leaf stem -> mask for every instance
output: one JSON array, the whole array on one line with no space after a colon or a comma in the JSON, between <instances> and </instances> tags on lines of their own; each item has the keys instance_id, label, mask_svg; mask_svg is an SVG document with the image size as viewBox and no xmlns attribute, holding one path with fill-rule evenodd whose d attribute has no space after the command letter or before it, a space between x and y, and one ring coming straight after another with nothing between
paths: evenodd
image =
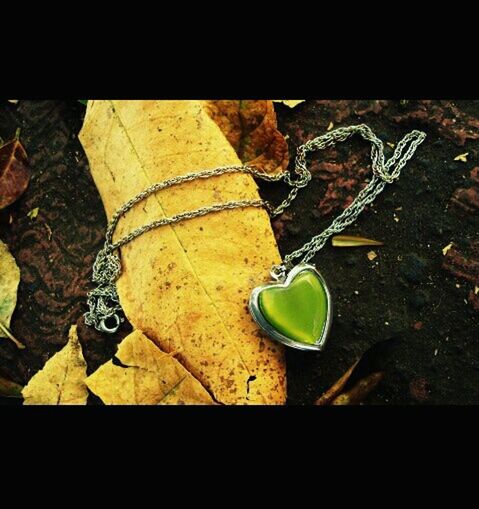
<instances>
[{"instance_id":1,"label":"leaf stem","mask_svg":"<svg viewBox=\"0 0 479 509\"><path fill-rule=\"evenodd\" d=\"M0 323L0 331L17 346L18 349L25 349L26 347L12 335L8 328L1 322Z\"/></svg>"}]
</instances>

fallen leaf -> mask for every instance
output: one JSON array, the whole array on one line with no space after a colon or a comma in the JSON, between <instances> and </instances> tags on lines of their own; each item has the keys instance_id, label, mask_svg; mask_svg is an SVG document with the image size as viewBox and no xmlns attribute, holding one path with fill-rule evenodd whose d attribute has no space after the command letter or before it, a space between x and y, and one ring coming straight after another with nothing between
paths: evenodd
<instances>
[{"instance_id":1,"label":"fallen leaf","mask_svg":"<svg viewBox=\"0 0 479 509\"><path fill-rule=\"evenodd\" d=\"M125 404L159 405L182 404L215 404L210 395L197 379L190 374L173 356L162 351L140 331L134 331L124 339L119 346L115 359L106 363L86 379L86 383L89 389L101 399L106 405Z\"/></svg>"},{"instance_id":2,"label":"fallen leaf","mask_svg":"<svg viewBox=\"0 0 479 509\"><path fill-rule=\"evenodd\" d=\"M353 371L357 365L359 361L357 361L338 379L333 386L329 389L317 400L315 404L318 405L323 406L331 404L342 391L343 390Z\"/></svg>"},{"instance_id":3,"label":"fallen leaf","mask_svg":"<svg viewBox=\"0 0 479 509\"><path fill-rule=\"evenodd\" d=\"M329 122L328 126L327 127L327 131L329 131L333 129L334 125L334 123L333 122Z\"/></svg>"},{"instance_id":4,"label":"fallen leaf","mask_svg":"<svg viewBox=\"0 0 479 509\"><path fill-rule=\"evenodd\" d=\"M442 249L442 252L444 256L446 255L449 250L453 247L453 243L452 242L450 243Z\"/></svg>"},{"instance_id":5,"label":"fallen leaf","mask_svg":"<svg viewBox=\"0 0 479 509\"><path fill-rule=\"evenodd\" d=\"M451 196L450 201L454 208L469 215L474 216L479 212L479 166L475 166L470 172L468 180L456 189Z\"/></svg>"},{"instance_id":6,"label":"fallen leaf","mask_svg":"<svg viewBox=\"0 0 479 509\"><path fill-rule=\"evenodd\" d=\"M11 317L16 306L18 284L20 280L20 271L13 257L10 253L6 244L0 240L0 322L1 322L8 327L10 326Z\"/></svg>"},{"instance_id":7,"label":"fallen leaf","mask_svg":"<svg viewBox=\"0 0 479 509\"><path fill-rule=\"evenodd\" d=\"M467 152L462 154L461 154L455 157L454 160L455 161L467 162L467 156L470 154Z\"/></svg>"},{"instance_id":8,"label":"fallen leaf","mask_svg":"<svg viewBox=\"0 0 479 509\"><path fill-rule=\"evenodd\" d=\"M369 261L372 261L377 258L378 255L377 254L375 251L370 251L367 253L367 257Z\"/></svg>"},{"instance_id":9,"label":"fallen leaf","mask_svg":"<svg viewBox=\"0 0 479 509\"><path fill-rule=\"evenodd\" d=\"M13 398L22 398L22 386L16 383L6 379L0 376L0 397Z\"/></svg>"},{"instance_id":10,"label":"fallen leaf","mask_svg":"<svg viewBox=\"0 0 479 509\"><path fill-rule=\"evenodd\" d=\"M31 211L27 213L27 218L28 216L30 220L36 219L38 215L39 211L39 207L37 207L31 210Z\"/></svg>"},{"instance_id":11,"label":"fallen leaf","mask_svg":"<svg viewBox=\"0 0 479 509\"><path fill-rule=\"evenodd\" d=\"M333 385L316 400L315 404L320 406L329 405L355 405L361 403L373 391L380 381L384 378L387 366L395 365L395 359L394 350L398 345L392 340L385 340L372 345Z\"/></svg>"},{"instance_id":12,"label":"fallen leaf","mask_svg":"<svg viewBox=\"0 0 479 509\"><path fill-rule=\"evenodd\" d=\"M205 108L209 115L221 129L241 160L244 164L253 165L261 170L269 172L286 170L289 162L289 154L287 142L277 128L276 114L272 102L268 100L213 100L204 102Z\"/></svg>"},{"instance_id":13,"label":"fallen leaf","mask_svg":"<svg viewBox=\"0 0 479 509\"><path fill-rule=\"evenodd\" d=\"M409 386L409 393L412 397L418 401L423 402L427 401L430 396L430 385L428 381L425 377L418 377L410 381Z\"/></svg>"},{"instance_id":14,"label":"fallen leaf","mask_svg":"<svg viewBox=\"0 0 479 509\"><path fill-rule=\"evenodd\" d=\"M360 403L375 389L378 384L384 377L384 372L375 372L359 381L355 386L348 391L340 395L331 402L331 405L356 405Z\"/></svg>"},{"instance_id":15,"label":"fallen leaf","mask_svg":"<svg viewBox=\"0 0 479 509\"><path fill-rule=\"evenodd\" d=\"M27 156L25 151L18 138L18 133L15 139L6 143L0 147L0 210L15 202L23 193L27 187L30 179L30 171L27 162Z\"/></svg>"},{"instance_id":16,"label":"fallen leaf","mask_svg":"<svg viewBox=\"0 0 479 509\"><path fill-rule=\"evenodd\" d=\"M20 271L13 257L10 253L5 243L0 240L0 338L7 338L14 342L18 348L23 349L24 345L13 336L9 330L11 318L16 306L17 298L17 292L20 279Z\"/></svg>"},{"instance_id":17,"label":"fallen leaf","mask_svg":"<svg viewBox=\"0 0 479 509\"><path fill-rule=\"evenodd\" d=\"M44 223L44 226L46 230L47 234L48 241L49 240L51 240L53 232L52 231L50 226L46 223Z\"/></svg>"},{"instance_id":18,"label":"fallen leaf","mask_svg":"<svg viewBox=\"0 0 479 509\"><path fill-rule=\"evenodd\" d=\"M393 149L395 148L395 144L390 142L386 142L386 143L389 147Z\"/></svg>"},{"instance_id":19,"label":"fallen leaf","mask_svg":"<svg viewBox=\"0 0 479 509\"><path fill-rule=\"evenodd\" d=\"M150 231L120 249L123 271L117 285L121 304L128 319L135 329L141 330L166 353L183 350L175 357L210 393L217 402L229 404L283 404L286 396L284 351L282 347L262 335L248 312L247 304L251 290L269 279L269 268L280 259L267 211L252 207L219 212ZM89 160L91 171L109 218L124 203L155 182L202 169L241 163L231 145L207 112L204 101L89 101L80 138ZM250 175L230 174L195 181L166 189L152 196L126 214L118 226L115 238L123 236L137 226L187 210L239 198L249 199L258 197L257 185Z\"/></svg>"},{"instance_id":20,"label":"fallen leaf","mask_svg":"<svg viewBox=\"0 0 479 509\"><path fill-rule=\"evenodd\" d=\"M77 329L75 325L70 328L68 343L48 360L42 370L34 375L22 392L25 405L85 405L88 397L88 391L85 383L86 375L86 364L77 334Z\"/></svg>"},{"instance_id":21,"label":"fallen leaf","mask_svg":"<svg viewBox=\"0 0 479 509\"><path fill-rule=\"evenodd\" d=\"M383 242L370 239L362 237L345 235L337 235L332 237L332 245L335 247L350 247L373 246L378 246L383 245Z\"/></svg>"},{"instance_id":22,"label":"fallen leaf","mask_svg":"<svg viewBox=\"0 0 479 509\"><path fill-rule=\"evenodd\" d=\"M475 286L474 290L474 294L477 295L479 292L479 286Z\"/></svg>"},{"instance_id":23,"label":"fallen leaf","mask_svg":"<svg viewBox=\"0 0 479 509\"><path fill-rule=\"evenodd\" d=\"M13 104L16 104L20 101L18 100L9 100L7 101Z\"/></svg>"},{"instance_id":24,"label":"fallen leaf","mask_svg":"<svg viewBox=\"0 0 479 509\"><path fill-rule=\"evenodd\" d=\"M306 100L273 100L273 102L275 102L282 103L291 108L293 108L299 104L305 101Z\"/></svg>"}]
</instances>

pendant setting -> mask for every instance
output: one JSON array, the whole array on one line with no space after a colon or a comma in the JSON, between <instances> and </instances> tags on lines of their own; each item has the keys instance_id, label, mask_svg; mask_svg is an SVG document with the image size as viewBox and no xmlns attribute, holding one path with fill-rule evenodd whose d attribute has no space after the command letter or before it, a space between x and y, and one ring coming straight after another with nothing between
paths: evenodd
<instances>
[{"instance_id":1,"label":"pendant setting","mask_svg":"<svg viewBox=\"0 0 479 509\"><path fill-rule=\"evenodd\" d=\"M329 289L324 279L316 267L310 264L303 263L295 266L283 279L256 287L252 292L249 303L249 309L253 318L262 330L273 339L295 349L320 351L324 348L331 325L332 317L332 301Z\"/></svg>"}]
</instances>

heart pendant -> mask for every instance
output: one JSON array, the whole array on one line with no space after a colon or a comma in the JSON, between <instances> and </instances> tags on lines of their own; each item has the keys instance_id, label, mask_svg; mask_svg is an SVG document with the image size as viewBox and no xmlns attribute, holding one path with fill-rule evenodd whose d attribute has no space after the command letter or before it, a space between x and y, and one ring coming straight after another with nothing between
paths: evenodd
<instances>
[{"instance_id":1,"label":"heart pendant","mask_svg":"<svg viewBox=\"0 0 479 509\"><path fill-rule=\"evenodd\" d=\"M257 324L272 338L290 347L303 350L323 350L332 321L332 304L330 292L325 281L320 273L312 264L300 264L292 269L285 279L260 286L254 289L250 297L249 306L250 312Z\"/></svg>"}]
</instances>

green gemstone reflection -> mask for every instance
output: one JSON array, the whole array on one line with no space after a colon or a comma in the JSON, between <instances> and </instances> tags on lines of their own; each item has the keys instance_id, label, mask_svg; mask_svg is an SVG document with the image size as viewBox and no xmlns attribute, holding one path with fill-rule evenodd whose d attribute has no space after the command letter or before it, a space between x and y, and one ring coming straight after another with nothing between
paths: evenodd
<instances>
[{"instance_id":1,"label":"green gemstone reflection","mask_svg":"<svg viewBox=\"0 0 479 509\"><path fill-rule=\"evenodd\" d=\"M261 291L259 295L259 307L265 319L278 331L289 338L306 344L315 344L321 336L327 318L328 308L328 297L320 279L312 270L304 270L297 275L287 288L273 285Z\"/></svg>"}]
</instances>

